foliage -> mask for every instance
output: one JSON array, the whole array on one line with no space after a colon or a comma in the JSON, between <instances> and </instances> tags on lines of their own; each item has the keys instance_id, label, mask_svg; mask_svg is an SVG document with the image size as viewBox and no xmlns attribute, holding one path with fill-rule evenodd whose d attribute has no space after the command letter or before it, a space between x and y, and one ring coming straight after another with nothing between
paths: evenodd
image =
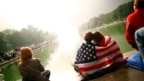
<instances>
[{"instance_id":1,"label":"foliage","mask_svg":"<svg viewBox=\"0 0 144 81\"><path fill-rule=\"evenodd\" d=\"M102 26L98 28L91 29L90 31L94 31L98 30L99 31L105 35L107 36L111 36L115 41L116 39L116 41L120 47L120 48L123 53L133 50L133 49L127 42L125 38L125 21L120 21L122 22L116 22L103 26Z\"/></svg>"},{"instance_id":2,"label":"foliage","mask_svg":"<svg viewBox=\"0 0 144 81\"><path fill-rule=\"evenodd\" d=\"M50 34L52 33L45 32L31 25L30 24L27 28L23 28L23 29L19 31L15 30L8 29L3 31L3 36L5 36L5 39L9 42L5 43L0 43L3 44L8 45L6 44L11 44L12 48L14 49L18 47L27 46L28 46L41 43L47 41L53 40L57 37L56 36L55 34ZM1 48L2 46L5 50L6 49L5 47L1 45Z\"/></svg>"},{"instance_id":3,"label":"foliage","mask_svg":"<svg viewBox=\"0 0 144 81\"><path fill-rule=\"evenodd\" d=\"M79 32L85 31L85 30L99 27L104 25L107 24L117 21L121 21L125 20L128 15L133 12L133 1L131 1L129 2L124 4L119 6L119 7L112 11L112 12L104 14L101 14L97 17L95 17L89 20L89 22L82 24L79 30Z\"/></svg>"},{"instance_id":4,"label":"foliage","mask_svg":"<svg viewBox=\"0 0 144 81\"><path fill-rule=\"evenodd\" d=\"M100 27L93 30L97 30L96 29L100 31L105 35L110 35L108 36L115 35L122 35L120 34L124 35L125 33L125 21L120 21L122 22L118 21L120 22L116 22L103 26Z\"/></svg>"},{"instance_id":5,"label":"foliage","mask_svg":"<svg viewBox=\"0 0 144 81\"><path fill-rule=\"evenodd\" d=\"M10 51L12 49L11 44L10 44L8 39L6 35L2 32L0 32L0 53L7 52L5 51Z\"/></svg>"}]
</instances>

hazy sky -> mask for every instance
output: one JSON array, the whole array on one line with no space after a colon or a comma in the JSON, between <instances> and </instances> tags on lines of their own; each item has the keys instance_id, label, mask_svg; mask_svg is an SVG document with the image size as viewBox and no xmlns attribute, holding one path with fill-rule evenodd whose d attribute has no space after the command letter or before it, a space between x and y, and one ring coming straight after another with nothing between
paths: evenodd
<instances>
[{"instance_id":1,"label":"hazy sky","mask_svg":"<svg viewBox=\"0 0 144 81\"><path fill-rule=\"evenodd\" d=\"M29 24L33 25L40 28L47 30L53 30L62 28L63 25L68 26L77 27L81 25L82 23L86 22L91 18L97 16L102 13L106 13L110 12L121 4L132 0L0 0L0 30L2 30L6 28L11 28L22 29L20 28L25 27Z\"/></svg>"}]
</instances>

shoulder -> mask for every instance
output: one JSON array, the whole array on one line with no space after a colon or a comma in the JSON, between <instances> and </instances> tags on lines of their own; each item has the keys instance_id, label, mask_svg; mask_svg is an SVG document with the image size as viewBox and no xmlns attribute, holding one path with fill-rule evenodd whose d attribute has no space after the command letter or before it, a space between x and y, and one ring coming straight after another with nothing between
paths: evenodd
<instances>
[{"instance_id":1,"label":"shoulder","mask_svg":"<svg viewBox=\"0 0 144 81\"><path fill-rule=\"evenodd\" d=\"M91 43L84 43L80 46L83 47L90 47L95 46L95 44Z\"/></svg>"},{"instance_id":2,"label":"shoulder","mask_svg":"<svg viewBox=\"0 0 144 81\"><path fill-rule=\"evenodd\" d=\"M127 18L127 21L133 21L131 20L135 19L135 12L134 12L130 14L129 14Z\"/></svg>"},{"instance_id":3,"label":"shoulder","mask_svg":"<svg viewBox=\"0 0 144 81\"><path fill-rule=\"evenodd\" d=\"M38 63L41 61L37 58L34 58L30 61Z\"/></svg>"},{"instance_id":4,"label":"shoulder","mask_svg":"<svg viewBox=\"0 0 144 81\"><path fill-rule=\"evenodd\" d=\"M104 36L105 40L105 41L109 41L112 40L112 37L108 36Z\"/></svg>"},{"instance_id":5,"label":"shoulder","mask_svg":"<svg viewBox=\"0 0 144 81\"><path fill-rule=\"evenodd\" d=\"M30 66L34 68L38 68L38 67L42 66L39 59L33 59L27 64Z\"/></svg>"}]
</instances>

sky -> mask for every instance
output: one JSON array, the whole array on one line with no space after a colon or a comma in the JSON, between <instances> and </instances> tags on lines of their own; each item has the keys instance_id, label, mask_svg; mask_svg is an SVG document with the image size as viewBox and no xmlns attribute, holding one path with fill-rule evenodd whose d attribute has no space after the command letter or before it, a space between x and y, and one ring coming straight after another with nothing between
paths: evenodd
<instances>
[{"instance_id":1,"label":"sky","mask_svg":"<svg viewBox=\"0 0 144 81\"><path fill-rule=\"evenodd\" d=\"M2 30L8 28L13 29L17 29L19 30L23 28L23 27L27 27L29 24L42 29L44 30L51 31L62 29L63 29L64 26L78 27L82 24L86 22L91 18L100 15L98 14L106 13L110 12L116 8L120 5L129 1L132 1L130 0L0 0L0 30Z\"/></svg>"},{"instance_id":2,"label":"sky","mask_svg":"<svg viewBox=\"0 0 144 81\"><path fill-rule=\"evenodd\" d=\"M82 24L87 22L92 18L98 16L103 13L108 13L117 8L118 6L132 0L0 0L0 31L4 30L5 29L10 29L21 30L21 29L26 27L29 25L33 25L33 26L43 30L45 31L52 32L56 34L61 45L63 49L68 49L67 44L70 47L74 47L69 49L74 49L76 44L77 44L81 37L79 35L78 29Z\"/></svg>"}]
</instances>

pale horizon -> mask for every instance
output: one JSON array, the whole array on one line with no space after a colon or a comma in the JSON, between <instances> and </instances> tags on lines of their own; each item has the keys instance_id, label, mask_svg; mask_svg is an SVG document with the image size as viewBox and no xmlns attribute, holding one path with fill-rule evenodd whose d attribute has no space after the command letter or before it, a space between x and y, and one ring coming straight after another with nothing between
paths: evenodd
<instances>
[{"instance_id":1,"label":"pale horizon","mask_svg":"<svg viewBox=\"0 0 144 81\"><path fill-rule=\"evenodd\" d=\"M119 1L113 0L102 0L98 1L94 0L4 0L0 1L0 12L1 10L0 17L0 30L2 30L6 29L6 28L19 30L23 28L29 26L27 25L32 25L41 29L44 30L46 30L53 31L57 29L59 30L64 28L62 27L65 23L68 27L68 25L72 27L78 27L89 20L91 18L99 15L103 13L107 13L110 12L116 8L120 5L129 1L132 1L130 0L127 1L123 0L117 0Z\"/></svg>"}]
</instances>

